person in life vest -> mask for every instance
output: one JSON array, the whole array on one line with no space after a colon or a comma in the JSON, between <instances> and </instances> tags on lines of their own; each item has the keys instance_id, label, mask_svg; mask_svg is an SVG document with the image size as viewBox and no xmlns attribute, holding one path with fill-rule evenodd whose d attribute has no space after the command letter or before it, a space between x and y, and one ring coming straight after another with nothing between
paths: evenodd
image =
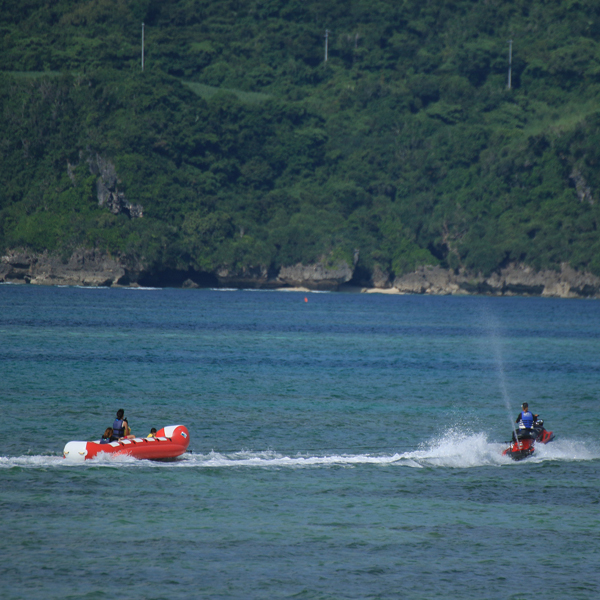
<instances>
[{"instance_id":1,"label":"person in life vest","mask_svg":"<svg viewBox=\"0 0 600 600\"><path fill-rule=\"evenodd\" d=\"M521 422L525 428L529 429L533 429L534 423L537 421L538 415L532 414L529 410L527 401L522 404L522 409L521 413L517 416L516 423Z\"/></svg>"},{"instance_id":2,"label":"person in life vest","mask_svg":"<svg viewBox=\"0 0 600 600\"><path fill-rule=\"evenodd\" d=\"M105 431L100 441L100 444L104 444L109 443L112 441L113 432L113 428L109 427L105 430Z\"/></svg>"},{"instance_id":3,"label":"person in life vest","mask_svg":"<svg viewBox=\"0 0 600 600\"><path fill-rule=\"evenodd\" d=\"M113 424L113 434L110 441L117 441L121 439L133 439L135 436L131 434L131 430L129 427L128 422L126 418L124 418L124 409L119 409L117 412L116 418Z\"/></svg>"},{"instance_id":4,"label":"person in life vest","mask_svg":"<svg viewBox=\"0 0 600 600\"><path fill-rule=\"evenodd\" d=\"M148 438L152 438L156 437L157 430L155 429L157 428L151 428L151 430L147 437Z\"/></svg>"}]
</instances>

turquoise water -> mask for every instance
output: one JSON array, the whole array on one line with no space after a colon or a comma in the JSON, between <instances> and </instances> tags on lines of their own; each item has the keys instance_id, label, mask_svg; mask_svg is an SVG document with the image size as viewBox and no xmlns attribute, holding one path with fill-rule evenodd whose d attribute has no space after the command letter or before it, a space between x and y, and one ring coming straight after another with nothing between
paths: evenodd
<instances>
[{"instance_id":1,"label":"turquoise water","mask_svg":"<svg viewBox=\"0 0 600 600\"><path fill-rule=\"evenodd\" d=\"M534 597L594 599L600 597L600 442L600 302L515 298L436 297L248 291L50 288L4 285L0 286L0 407L7 433L0 459L0 579L3 599L102 598L352 599L375 598L517 599ZM61 451L68 440L97 439L123 406L135 433L145 436L151 427L182 423L191 431L190 453L171 464L109 458L75 466L65 464ZM516 464L500 456L521 402L526 400L556 434L556 442L538 448L533 458Z\"/></svg>"}]
</instances>

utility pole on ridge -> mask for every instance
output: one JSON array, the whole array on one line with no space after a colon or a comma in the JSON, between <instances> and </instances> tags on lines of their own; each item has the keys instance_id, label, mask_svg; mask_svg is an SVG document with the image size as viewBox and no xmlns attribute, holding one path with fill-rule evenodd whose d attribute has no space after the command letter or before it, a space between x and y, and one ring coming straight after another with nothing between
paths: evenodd
<instances>
[{"instance_id":1,"label":"utility pole on ridge","mask_svg":"<svg viewBox=\"0 0 600 600\"><path fill-rule=\"evenodd\" d=\"M510 91L512 87L511 77L512 73L511 74L512 66L512 40L509 40L509 58L508 79L508 83L507 87Z\"/></svg>"},{"instance_id":2,"label":"utility pole on ridge","mask_svg":"<svg viewBox=\"0 0 600 600\"><path fill-rule=\"evenodd\" d=\"M326 29L325 36L325 62L327 62L328 58L328 38L329 30Z\"/></svg>"},{"instance_id":3,"label":"utility pole on ridge","mask_svg":"<svg viewBox=\"0 0 600 600\"><path fill-rule=\"evenodd\" d=\"M142 38L141 57L141 70L144 71L144 23L142 23Z\"/></svg>"}]
</instances>

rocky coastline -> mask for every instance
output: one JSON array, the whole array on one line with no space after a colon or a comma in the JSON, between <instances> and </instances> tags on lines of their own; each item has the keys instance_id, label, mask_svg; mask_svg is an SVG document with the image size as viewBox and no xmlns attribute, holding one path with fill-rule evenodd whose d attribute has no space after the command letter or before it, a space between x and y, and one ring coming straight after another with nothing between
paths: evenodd
<instances>
[{"instance_id":1,"label":"rocky coastline","mask_svg":"<svg viewBox=\"0 0 600 600\"><path fill-rule=\"evenodd\" d=\"M475 274L462 270L458 272L438 267L420 267L413 273L407 274L395 279L392 286L400 293L444 295L457 294L473 294L497 296L535 296L565 298L600 298L600 278L589 273L578 272L565 263L561 265L561 271L547 270L536 270L524 264L512 264L486 277L481 274Z\"/></svg>"},{"instance_id":2,"label":"rocky coastline","mask_svg":"<svg viewBox=\"0 0 600 600\"><path fill-rule=\"evenodd\" d=\"M377 269L366 279L357 278L353 267L342 260L334 263L320 262L315 264L286 266L274 271L261 267L232 271L224 268L212 273L201 273L190 270L185 272L169 270L155 273L140 261L112 256L99 250L79 249L67 257L17 250L10 251L0 258L0 282L46 285L98 286L102 287L145 286L194 288L207 287L221 287L347 291L357 291L367 293L451 295L467 294L497 296L533 296L567 298L600 298L600 277L574 270L567 264L563 264L560 271L534 269L524 264L512 264L488 276L462 270L456 271L435 266L423 266L410 273L392 279Z\"/></svg>"}]
</instances>

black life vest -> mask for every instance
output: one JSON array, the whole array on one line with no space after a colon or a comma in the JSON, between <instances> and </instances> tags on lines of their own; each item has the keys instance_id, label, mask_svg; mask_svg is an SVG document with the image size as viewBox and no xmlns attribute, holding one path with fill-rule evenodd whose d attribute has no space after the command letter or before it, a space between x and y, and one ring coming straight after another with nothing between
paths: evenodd
<instances>
[{"instance_id":1,"label":"black life vest","mask_svg":"<svg viewBox=\"0 0 600 600\"><path fill-rule=\"evenodd\" d=\"M113 424L113 436L111 437L118 439L124 437L124 422L123 420L115 419L114 423Z\"/></svg>"}]
</instances>

